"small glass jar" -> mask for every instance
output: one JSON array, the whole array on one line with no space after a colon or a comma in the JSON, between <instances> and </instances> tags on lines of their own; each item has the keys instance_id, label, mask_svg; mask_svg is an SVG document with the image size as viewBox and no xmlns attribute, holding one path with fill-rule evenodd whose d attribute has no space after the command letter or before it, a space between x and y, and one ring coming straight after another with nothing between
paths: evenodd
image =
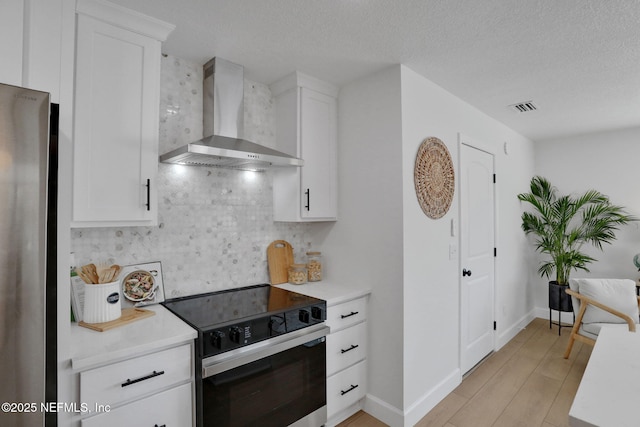
<instances>
[{"instance_id":1,"label":"small glass jar","mask_svg":"<svg viewBox=\"0 0 640 427\"><path fill-rule=\"evenodd\" d=\"M308 280L311 282L322 281L322 271L323 267L322 258L321 252L306 252L307 260Z\"/></svg>"},{"instance_id":2,"label":"small glass jar","mask_svg":"<svg viewBox=\"0 0 640 427\"><path fill-rule=\"evenodd\" d=\"M292 264L288 269L288 282L292 284L302 284L307 283L307 269L305 264Z\"/></svg>"}]
</instances>

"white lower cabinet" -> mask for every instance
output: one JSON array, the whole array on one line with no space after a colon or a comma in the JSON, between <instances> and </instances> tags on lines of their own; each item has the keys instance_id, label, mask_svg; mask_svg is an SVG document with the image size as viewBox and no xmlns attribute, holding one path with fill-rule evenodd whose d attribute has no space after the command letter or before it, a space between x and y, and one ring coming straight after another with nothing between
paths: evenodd
<instances>
[{"instance_id":1,"label":"white lower cabinet","mask_svg":"<svg viewBox=\"0 0 640 427\"><path fill-rule=\"evenodd\" d=\"M170 426L185 427L192 426L194 421L193 412L193 365L192 344L184 344L179 346L83 371L79 374L80 391L79 395L81 404L90 411L81 421L81 426L88 427L116 426L120 427L133 426Z\"/></svg>"},{"instance_id":2,"label":"white lower cabinet","mask_svg":"<svg viewBox=\"0 0 640 427\"><path fill-rule=\"evenodd\" d=\"M367 342L366 338L367 332L366 328L367 322L362 322L352 327L330 334L327 338L327 376L330 376L366 358L367 350Z\"/></svg>"},{"instance_id":3,"label":"white lower cabinet","mask_svg":"<svg viewBox=\"0 0 640 427\"><path fill-rule=\"evenodd\" d=\"M362 408L361 400L365 397L367 389L367 370L366 366L367 348L367 324L366 320L367 308L367 295L347 302L327 307L327 324L331 329L331 333L327 337L327 415L328 419L327 426L333 426L347 418Z\"/></svg>"},{"instance_id":4,"label":"white lower cabinet","mask_svg":"<svg viewBox=\"0 0 640 427\"><path fill-rule=\"evenodd\" d=\"M148 394L180 382L188 381L191 376L190 345L184 345L148 355L127 360L80 373L80 401L92 407L96 404L107 404L111 405Z\"/></svg>"},{"instance_id":5,"label":"white lower cabinet","mask_svg":"<svg viewBox=\"0 0 640 427\"><path fill-rule=\"evenodd\" d=\"M142 426L157 427L163 426L170 427L193 426L192 393L191 383L179 386L138 401L81 421L82 427L114 427Z\"/></svg>"},{"instance_id":6,"label":"white lower cabinet","mask_svg":"<svg viewBox=\"0 0 640 427\"><path fill-rule=\"evenodd\" d=\"M366 376L366 360L362 360L357 364L346 369L338 374L328 377L327 382L327 398L328 418L330 419L356 403L365 396L367 387Z\"/></svg>"}]
</instances>

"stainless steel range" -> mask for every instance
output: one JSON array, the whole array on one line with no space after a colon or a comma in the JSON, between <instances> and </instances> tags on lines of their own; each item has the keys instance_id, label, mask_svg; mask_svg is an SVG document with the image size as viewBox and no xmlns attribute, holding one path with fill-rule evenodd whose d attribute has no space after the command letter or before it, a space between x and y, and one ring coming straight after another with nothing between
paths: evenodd
<instances>
[{"instance_id":1,"label":"stainless steel range","mask_svg":"<svg viewBox=\"0 0 640 427\"><path fill-rule=\"evenodd\" d=\"M266 426L281 427L288 425L318 427L326 423L326 354L325 337L330 329L324 325L327 302L264 284L168 300L163 305L198 330L196 362L196 417L198 427Z\"/></svg>"}]
</instances>

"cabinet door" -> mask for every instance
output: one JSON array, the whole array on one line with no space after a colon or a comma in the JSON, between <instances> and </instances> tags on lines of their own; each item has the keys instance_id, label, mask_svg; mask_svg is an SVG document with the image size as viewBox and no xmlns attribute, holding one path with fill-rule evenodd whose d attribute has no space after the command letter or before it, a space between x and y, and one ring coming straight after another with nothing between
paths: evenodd
<instances>
[{"instance_id":1,"label":"cabinet door","mask_svg":"<svg viewBox=\"0 0 640 427\"><path fill-rule=\"evenodd\" d=\"M365 396L367 388L366 365L366 359L355 365L336 374L331 376L327 380L327 416L330 418L339 412L354 404Z\"/></svg>"},{"instance_id":2,"label":"cabinet door","mask_svg":"<svg viewBox=\"0 0 640 427\"><path fill-rule=\"evenodd\" d=\"M77 35L74 133L73 226L122 225L152 225L157 221L156 204L157 145L159 112L160 41L106 23L85 15L78 15Z\"/></svg>"},{"instance_id":3,"label":"cabinet door","mask_svg":"<svg viewBox=\"0 0 640 427\"><path fill-rule=\"evenodd\" d=\"M367 297L363 297L352 300L336 305L328 307L326 323L331 329L332 333L351 326L366 320L367 314Z\"/></svg>"},{"instance_id":4,"label":"cabinet door","mask_svg":"<svg viewBox=\"0 0 640 427\"><path fill-rule=\"evenodd\" d=\"M145 426L171 426L188 427L193 425L192 392L192 382L174 388L135 402L113 409L102 407L89 407L88 410L104 413L81 420L81 427Z\"/></svg>"},{"instance_id":5,"label":"cabinet door","mask_svg":"<svg viewBox=\"0 0 640 427\"><path fill-rule=\"evenodd\" d=\"M326 337L327 360L326 367L328 377L364 359L367 354L367 323L363 322L359 324L337 332L333 332Z\"/></svg>"},{"instance_id":6,"label":"cabinet door","mask_svg":"<svg viewBox=\"0 0 640 427\"><path fill-rule=\"evenodd\" d=\"M301 88L300 124L300 156L305 160L301 172L301 189L302 195L301 218L306 219L337 219L337 114L336 99L307 88Z\"/></svg>"},{"instance_id":7,"label":"cabinet door","mask_svg":"<svg viewBox=\"0 0 640 427\"><path fill-rule=\"evenodd\" d=\"M189 380L193 371L191 349L189 344L180 346L89 370L80 373L80 401L90 406L101 404L116 404L152 393L156 390Z\"/></svg>"}]
</instances>

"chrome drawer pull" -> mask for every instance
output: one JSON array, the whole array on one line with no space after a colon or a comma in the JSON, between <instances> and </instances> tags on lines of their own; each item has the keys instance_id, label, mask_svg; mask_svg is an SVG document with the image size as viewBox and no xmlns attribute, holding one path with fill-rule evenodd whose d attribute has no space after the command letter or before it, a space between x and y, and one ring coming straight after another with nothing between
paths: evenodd
<instances>
[{"instance_id":1,"label":"chrome drawer pull","mask_svg":"<svg viewBox=\"0 0 640 427\"><path fill-rule=\"evenodd\" d=\"M141 377L137 379L132 380L128 379L125 383L121 384L121 387L125 387L145 380L158 376L162 375L166 372L165 371L161 371L159 372L153 371L153 373L143 377Z\"/></svg>"},{"instance_id":2,"label":"chrome drawer pull","mask_svg":"<svg viewBox=\"0 0 640 427\"><path fill-rule=\"evenodd\" d=\"M347 390L345 391L341 390L341 395L344 395L350 392L359 386L357 385L351 385L351 387Z\"/></svg>"},{"instance_id":3,"label":"chrome drawer pull","mask_svg":"<svg viewBox=\"0 0 640 427\"><path fill-rule=\"evenodd\" d=\"M353 311L349 314L345 315L341 315L341 319L347 318L358 314L360 313L356 311L355 312Z\"/></svg>"},{"instance_id":4,"label":"chrome drawer pull","mask_svg":"<svg viewBox=\"0 0 640 427\"><path fill-rule=\"evenodd\" d=\"M359 345L351 345L350 348L346 349L341 349L341 353L343 354L350 351L355 349L359 347Z\"/></svg>"}]
</instances>

